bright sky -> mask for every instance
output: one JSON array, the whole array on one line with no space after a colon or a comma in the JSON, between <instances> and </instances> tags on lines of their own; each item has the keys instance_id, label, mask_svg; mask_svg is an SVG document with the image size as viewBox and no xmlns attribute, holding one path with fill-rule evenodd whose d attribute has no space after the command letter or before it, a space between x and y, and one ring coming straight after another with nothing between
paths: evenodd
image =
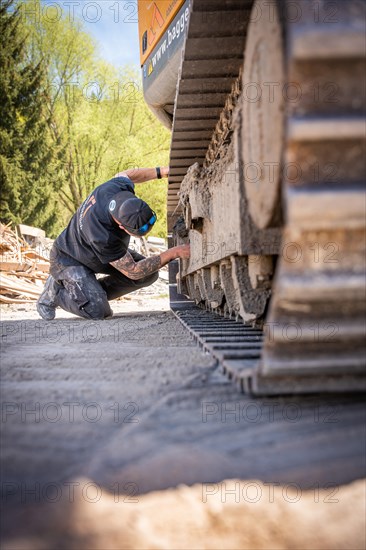
<instances>
[{"instance_id":1,"label":"bright sky","mask_svg":"<svg viewBox=\"0 0 366 550\"><path fill-rule=\"evenodd\" d=\"M137 0L99 0L95 1L87 0L42 0L45 11L47 5L52 6L58 5L67 16L83 19L86 31L91 33L98 40L100 54L105 60L116 66L120 66L126 64L140 66L139 57L139 44L137 18Z\"/></svg>"}]
</instances>

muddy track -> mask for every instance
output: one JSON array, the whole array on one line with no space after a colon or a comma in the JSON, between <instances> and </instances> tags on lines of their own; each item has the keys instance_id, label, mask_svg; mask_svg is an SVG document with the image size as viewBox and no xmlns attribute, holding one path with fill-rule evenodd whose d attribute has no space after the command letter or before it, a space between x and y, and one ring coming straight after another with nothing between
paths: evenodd
<instances>
[{"instance_id":1,"label":"muddy track","mask_svg":"<svg viewBox=\"0 0 366 550\"><path fill-rule=\"evenodd\" d=\"M207 0L193 0L175 104L171 151L171 171L168 190L168 219L171 232L179 214L184 216L192 252L190 262L181 262L177 290L204 308L259 327L266 326L262 356L258 363L252 387L258 393L330 391L352 391L360 384L365 365L365 336L363 318L365 311L365 244L364 171L363 154L365 142L364 91L359 76L365 55L362 36L364 31L364 6L356 0L336 4L337 18L329 20L329 6L323 4L316 15L311 3L278 1L271 12L265 0L253 2L226 1L219 6ZM255 182L249 175L248 166L262 167ZM255 87L261 98L255 101L247 96ZM292 19L294 7L300 15Z\"/></svg>"}]
</instances>

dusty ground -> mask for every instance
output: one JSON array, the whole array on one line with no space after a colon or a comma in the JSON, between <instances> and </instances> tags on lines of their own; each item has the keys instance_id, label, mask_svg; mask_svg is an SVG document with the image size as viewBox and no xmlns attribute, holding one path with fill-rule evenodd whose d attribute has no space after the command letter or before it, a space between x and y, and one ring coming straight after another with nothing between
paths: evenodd
<instances>
[{"instance_id":1,"label":"dusty ground","mask_svg":"<svg viewBox=\"0 0 366 550\"><path fill-rule=\"evenodd\" d=\"M211 357L202 353L168 309L167 297L141 296L113 303L114 319L92 323L58 311L56 322L40 321L33 305L2 307L2 448L2 527L4 548L40 550L44 549L195 548L265 548L360 549L365 547L364 483L357 480L365 476L365 413L360 396L253 399L240 395L219 373Z\"/></svg>"}]
</instances>

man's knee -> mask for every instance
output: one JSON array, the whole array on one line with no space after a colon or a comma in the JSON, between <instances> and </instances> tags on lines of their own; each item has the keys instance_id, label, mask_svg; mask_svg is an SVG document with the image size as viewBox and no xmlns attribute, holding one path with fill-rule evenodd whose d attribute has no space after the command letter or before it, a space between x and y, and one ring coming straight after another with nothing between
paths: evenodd
<instances>
[{"instance_id":1,"label":"man's knee","mask_svg":"<svg viewBox=\"0 0 366 550\"><path fill-rule=\"evenodd\" d=\"M101 320L111 316L112 312L105 292L98 293L93 293L93 295L89 296L89 302L82 307L82 311L85 313L87 318L94 320Z\"/></svg>"},{"instance_id":2,"label":"man's knee","mask_svg":"<svg viewBox=\"0 0 366 550\"><path fill-rule=\"evenodd\" d=\"M68 300L74 303L71 309L77 308L76 314L80 315L86 319L97 320L103 319L112 315L107 296L107 294L91 271L83 266L72 266L64 270L64 276L63 283L68 294Z\"/></svg>"}]
</instances>

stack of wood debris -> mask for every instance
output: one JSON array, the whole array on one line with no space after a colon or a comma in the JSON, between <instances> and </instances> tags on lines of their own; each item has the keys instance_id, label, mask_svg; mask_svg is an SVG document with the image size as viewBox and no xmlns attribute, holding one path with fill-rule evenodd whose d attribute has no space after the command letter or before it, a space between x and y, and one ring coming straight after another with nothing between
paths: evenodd
<instances>
[{"instance_id":1,"label":"stack of wood debris","mask_svg":"<svg viewBox=\"0 0 366 550\"><path fill-rule=\"evenodd\" d=\"M11 229L10 224L5 225L0 222L0 303L20 303L36 301L42 291L49 272L49 252L53 241L45 237L45 233L40 229L20 224L15 231ZM145 256L149 256L163 252L167 248L164 239L153 237L138 239L131 238L130 247ZM164 283L168 284L168 272L166 267L159 271L159 279Z\"/></svg>"},{"instance_id":2,"label":"stack of wood debris","mask_svg":"<svg viewBox=\"0 0 366 550\"><path fill-rule=\"evenodd\" d=\"M0 223L0 302L5 303L20 303L32 301L36 301L43 288L44 283L48 277L49 267L49 259L48 261L49 248L52 243L51 239L46 239L43 231L39 229L30 227L23 225L18 225L15 231L11 229L10 224L6 225ZM49 246L44 248L45 242Z\"/></svg>"}]
</instances>

